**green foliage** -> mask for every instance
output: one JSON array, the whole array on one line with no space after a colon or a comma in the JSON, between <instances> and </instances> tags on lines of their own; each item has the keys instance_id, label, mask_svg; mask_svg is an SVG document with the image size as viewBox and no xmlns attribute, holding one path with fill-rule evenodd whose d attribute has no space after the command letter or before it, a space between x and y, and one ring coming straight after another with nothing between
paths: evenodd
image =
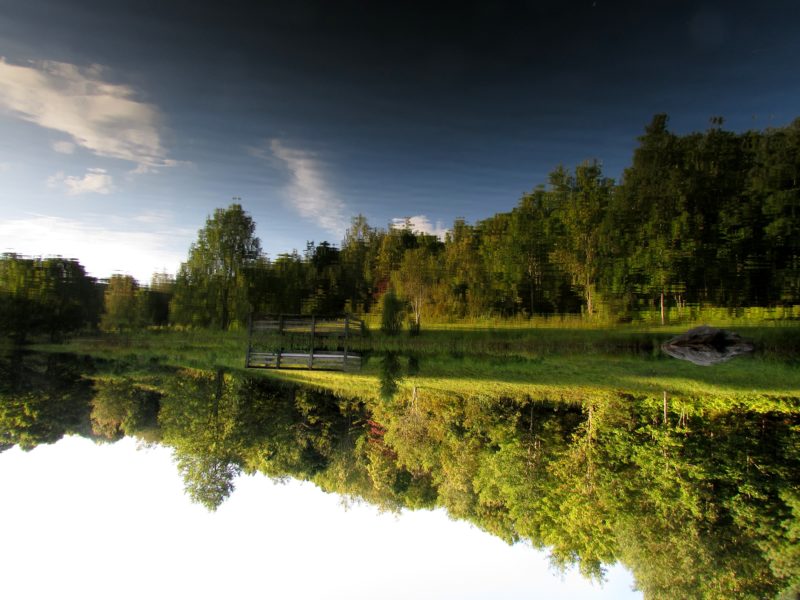
<instances>
[{"instance_id":1,"label":"green foliage","mask_svg":"<svg viewBox=\"0 0 800 600\"><path fill-rule=\"evenodd\" d=\"M134 278L128 275L113 275L109 281L104 294L105 311L101 319L100 327L105 331L120 331L140 328L144 324L145 314L145 295Z\"/></svg>"},{"instance_id":2,"label":"green foliage","mask_svg":"<svg viewBox=\"0 0 800 600\"><path fill-rule=\"evenodd\" d=\"M409 250L404 253L398 269L392 273L392 283L400 298L404 299L410 308L409 315L409 328L412 334L418 334L421 327L422 316L427 312L428 306L431 302L434 288L436 284L436 259L435 250L424 246Z\"/></svg>"},{"instance_id":3,"label":"green foliage","mask_svg":"<svg viewBox=\"0 0 800 600\"><path fill-rule=\"evenodd\" d=\"M562 270L570 275L573 285L583 293L586 301L586 311L590 315L596 311L595 295L602 259L602 243L606 233L602 227L613 190L613 181L603 177L598 162L582 164L576 168L574 176L559 167L549 176L556 206L554 213L562 234L557 237L551 255L552 259Z\"/></svg>"},{"instance_id":4,"label":"green foliage","mask_svg":"<svg viewBox=\"0 0 800 600\"><path fill-rule=\"evenodd\" d=\"M120 439L123 435L144 437L150 440L153 439L153 431L158 428L157 419L160 406L158 394L135 385L129 378L96 381L95 394L92 399L91 424L94 433L112 440Z\"/></svg>"},{"instance_id":5,"label":"green foliage","mask_svg":"<svg viewBox=\"0 0 800 600\"><path fill-rule=\"evenodd\" d=\"M239 204L232 204L226 209L218 209L207 219L205 227L199 231L197 240L190 248L188 260L181 265L175 284L175 293L172 304L173 321L177 323L217 327L225 330L233 323L245 323L249 312L247 267L255 263L261 254L260 240L254 236L255 224Z\"/></svg>"},{"instance_id":6,"label":"green foliage","mask_svg":"<svg viewBox=\"0 0 800 600\"><path fill-rule=\"evenodd\" d=\"M91 396L91 384L82 377L82 370L88 366L74 356L46 355L29 355L17 352L8 356L0 356L0 446L6 448L17 445L24 450L30 450L41 444L54 443L67 434L74 433L90 436L89 419L89 403Z\"/></svg>"},{"instance_id":7,"label":"green foliage","mask_svg":"<svg viewBox=\"0 0 800 600\"><path fill-rule=\"evenodd\" d=\"M235 381L221 369L214 372L186 370L169 379L158 417L164 442L173 447L176 460L184 479L187 491L194 500L214 511L234 489L233 479L240 468L237 452L240 441L236 434L236 420L239 413L239 405Z\"/></svg>"},{"instance_id":8,"label":"green foliage","mask_svg":"<svg viewBox=\"0 0 800 600\"><path fill-rule=\"evenodd\" d=\"M193 501L202 505L210 511L215 511L230 495L234 489L234 479L239 473L237 466L218 456L201 454L177 454L177 461L178 470L184 479L187 493Z\"/></svg>"},{"instance_id":9,"label":"green foliage","mask_svg":"<svg viewBox=\"0 0 800 600\"><path fill-rule=\"evenodd\" d=\"M366 218L361 214L352 219L350 228L346 231L341 250L341 259L343 271L342 278L342 285L348 312L362 313L371 311L373 301L373 292L375 284L375 266L377 250L377 230L369 225Z\"/></svg>"},{"instance_id":10,"label":"green foliage","mask_svg":"<svg viewBox=\"0 0 800 600\"><path fill-rule=\"evenodd\" d=\"M388 335L396 335L401 331L404 314L404 307L402 301L397 296L391 287L383 296L381 300L381 324L380 328L382 332Z\"/></svg>"},{"instance_id":11,"label":"green foliage","mask_svg":"<svg viewBox=\"0 0 800 600\"><path fill-rule=\"evenodd\" d=\"M87 276L83 267L75 260L59 258L24 258L14 254L4 254L0 259L0 333L19 343L24 342L28 336L47 333L53 341L66 334L97 324L100 308L95 280Z\"/></svg>"}]
</instances>

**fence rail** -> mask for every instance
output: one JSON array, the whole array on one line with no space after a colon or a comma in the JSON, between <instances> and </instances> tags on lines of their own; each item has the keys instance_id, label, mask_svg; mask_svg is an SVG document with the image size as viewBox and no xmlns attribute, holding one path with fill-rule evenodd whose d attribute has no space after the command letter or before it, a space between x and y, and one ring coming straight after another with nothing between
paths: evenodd
<instances>
[{"instance_id":1,"label":"fence rail","mask_svg":"<svg viewBox=\"0 0 800 600\"><path fill-rule=\"evenodd\" d=\"M361 356L353 354L336 352L312 353L283 352L249 352L247 358L246 368L302 369L319 370L342 370L359 369L361 365Z\"/></svg>"},{"instance_id":2,"label":"fence rail","mask_svg":"<svg viewBox=\"0 0 800 600\"><path fill-rule=\"evenodd\" d=\"M268 332L302 334L306 334L318 336L339 336L360 335L363 325L363 321L352 316L331 317L292 315L271 315L251 320L251 332Z\"/></svg>"},{"instance_id":3,"label":"fence rail","mask_svg":"<svg viewBox=\"0 0 800 600\"><path fill-rule=\"evenodd\" d=\"M348 351L348 340L351 335L361 335L364 322L349 315L337 316L295 315L265 315L258 318L251 318L249 329L248 348L245 363L246 368L302 369L329 370L344 370L359 369L361 365L361 357ZM339 346L337 350L317 348L317 341L323 346ZM325 337L336 342L320 342ZM265 334L277 334L279 341L272 335ZM295 347L287 351L286 346Z\"/></svg>"}]
</instances>

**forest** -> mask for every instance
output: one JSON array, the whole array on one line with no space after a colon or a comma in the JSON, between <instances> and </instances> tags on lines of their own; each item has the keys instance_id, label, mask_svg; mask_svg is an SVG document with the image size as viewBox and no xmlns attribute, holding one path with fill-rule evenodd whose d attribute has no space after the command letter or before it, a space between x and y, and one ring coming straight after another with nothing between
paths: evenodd
<instances>
[{"instance_id":1,"label":"forest","mask_svg":"<svg viewBox=\"0 0 800 600\"><path fill-rule=\"evenodd\" d=\"M0 259L0 331L18 342L30 335L47 335L54 339L88 327L114 331L169 325L224 329L244 327L251 313L369 314L389 312L402 315L413 333L426 321L452 321L490 316L523 318L569 313L631 321L644 311L655 311L663 321L688 306L744 307L800 305L800 118L785 127L740 133L724 130L722 118L713 118L707 131L679 135L668 130L668 115L658 114L647 126L619 183L603 175L600 161L588 161L569 169L559 165L547 181L522 196L514 208L471 224L457 218L443 239L415 231L408 220L404 226L373 227L362 214L355 217L340 244L308 242L305 249L268 257L262 251L252 218L236 203L210 214L175 276L156 273L148 284L120 274L103 281L89 277L77 260L3 255Z\"/></svg>"}]
</instances>

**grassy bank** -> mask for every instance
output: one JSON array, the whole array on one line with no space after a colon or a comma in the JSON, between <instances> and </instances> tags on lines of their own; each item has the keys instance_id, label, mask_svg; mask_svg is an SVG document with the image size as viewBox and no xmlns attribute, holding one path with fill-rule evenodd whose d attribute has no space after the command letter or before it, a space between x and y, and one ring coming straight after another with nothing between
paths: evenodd
<instances>
[{"instance_id":1,"label":"grassy bank","mask_svg":"<svg viewBox=\"0 0 800 600\"><path fill-rule=\"evenodd\" d=\"M720 402L726 405L746 403L796 406L800 393L800 374L796 357L800 348L800 328L797 322L784 320L753 322L733 316L730 321L718 321L711 324L731 327L756 345L756 353L713 367L701 367L664 356L658 348L665 339L688 328L686 324L663 326L641 323L599 327L595 323L543 321L524 328L517 322L496 323L491 326L434 324L417 336L387 336L373 330L350 346L367 356L362 369L356 373L305 371L247 370L249 374L322 387L343 395L374 399L380 396L381 381L387 380L387 369L382 357L387 352L398 352L399 365L394 372L399 397L451 394L487 398L499 396L545 398L576 402L622 393L661 398L665 391L670 398ZM144 370L156 365L206 369L214 367L243 371L247 340L245 331L171 330L165 329L123 334L107 334L77 338L65 344L35 346L40 350L80 353L116 361Z\"/></svg>"}]
</instances>

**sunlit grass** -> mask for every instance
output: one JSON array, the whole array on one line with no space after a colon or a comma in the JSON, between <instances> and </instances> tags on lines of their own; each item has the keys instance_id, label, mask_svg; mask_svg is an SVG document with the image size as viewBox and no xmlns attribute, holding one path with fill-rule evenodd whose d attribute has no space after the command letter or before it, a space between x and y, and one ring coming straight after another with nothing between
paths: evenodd
<instances>
[{"instance_id":1,"label":"sunlit grass","mask_svg":"<svg viewBox=\"0 0 800 600\"><path fill-rule=\"evenodd\" d=\"M744 357L713 367L701 367L667 357L646 359L636 356L554 354L528 360L512 360L505 364L493 357L419 357L419 372L399 377L399 386L407 392L416 388L416 393L452 393L467 397L529 397L554 400L581 401L605 397L609 394L625 393L637 395L660 396L666 391L671 397L696 398L715 396L732 400L750 398L800 398L800 369L779 361ZM308 371L282 372L276 376L298 382L327 388L339 393L376 397L381 365L370 362L358 376L345 373Z\"/></svg>"},{"instance_id":2,"label":"sunlit grass","mask_svg":"<svg viewBox=\"0 0 800 600\"><path fill-rule=\"evenodd\" d=\"M710 307L693 305L681 308L671 307L665 313L666 323L662 325L660 310L638 311L624 320L609 311L592 315L580 314L553 314L528 316L520 315L511 318L499 317L468 317L444 321L435 317L423 320L423 330L518 330L541 329L566 329L653 332L678 329L704 324L720 327L741 326L777 327L800 326L800 305L769 307L752 307L732 308ZM365 323L373 330L379 329L381 320L379 313L364 316Z\"/></svg>"},{"instance_id":3,"label":"sunlit grass","mask_svg":"<svg viewBox=\"0 0 800 600\"><path fill-rule=\"evenodd\" d=\"M625 393L656 398L666 393L673 398L723 403L796 401L800 396L800 371L786 353L797 353L800 342L798 322L790 320L759 321L749 313L749 317L729 315L730 320L705 320L710 324L732 328L757 345L756 357L741 357L724 364L703 368L664 356L658 348L665 339L688 328L687 324L662 326L650 323L626 324L603 327L566 327L559 320L524 328L516 321L494 327L471 324L432 324L416 336L387 336L377 331L349 342L349 347L367 357L360 372L340 372L247 369L247 374L322 387L341 395L369 399L379 399L382 374L381 354L388 351L399 352L402 367L397 396L455 394L467 397L534 398L575 402L604 398L611 394ZM125 334L105 334L74 339L67 344L38 346L51 351L82 353L125 363L143 373L155 366L186 367L202 369L223 368L243 372L248 339L246 331L152 330ZM414 356L419 370L408 369L408 355ZM760 319L771 313L757 313Z\"/></svg>"}]
</instances>

